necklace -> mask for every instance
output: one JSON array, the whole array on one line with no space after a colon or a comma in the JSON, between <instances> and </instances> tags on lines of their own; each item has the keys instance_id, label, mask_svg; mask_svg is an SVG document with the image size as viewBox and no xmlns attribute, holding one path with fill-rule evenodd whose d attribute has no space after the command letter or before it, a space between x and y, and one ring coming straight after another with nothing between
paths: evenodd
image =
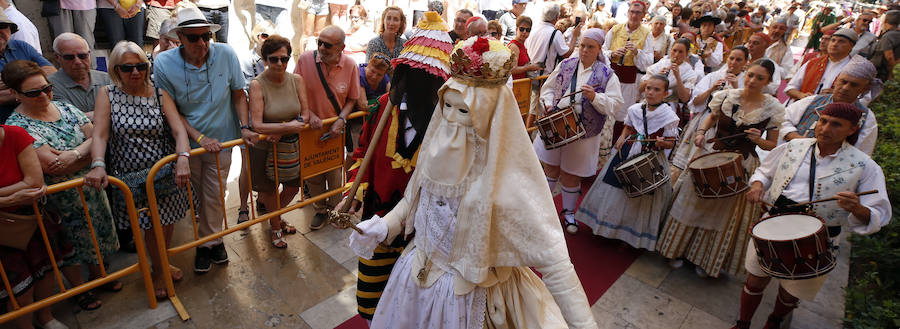
<instances>
[{"instance_id":1,"label":"necklace","mask_svg":"<svg viewBox=\"0 0 900 329\"><path fill-rule=\"evenodd\" d=\"M428 236L428 221L426 216L425 229L427 230L423 236L423 251L425 255L425 263L422 269L419 270L417 274L417 278L423 286L426 281L428 273L429 273L432 265L432 261L430 256L426 248L427 244ZM444 242L449 234L449 230L444 230L444 234L440 238L440 239L435 247L435 249ZM436 203L438 207L442 207L447 204L442 200L437 200Z\"/></svg>"}]
</instances>

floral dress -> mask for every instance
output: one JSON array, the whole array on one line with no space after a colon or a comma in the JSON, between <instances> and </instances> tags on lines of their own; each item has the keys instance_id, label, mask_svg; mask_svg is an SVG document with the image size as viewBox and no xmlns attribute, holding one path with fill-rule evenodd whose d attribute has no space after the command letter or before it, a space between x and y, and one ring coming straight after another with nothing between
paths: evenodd
<instances>
[{"instance_id":1,"label":"floral dress","mask_svg":"<svg viewBox=\"0 0 900 329\"><path fill-rule=\"evenodd\" d=\"M7 124L23 127L34 139L33 147L37 149L45 145L60 151L71 150L83 143L87 138L80 127L91 122L84 114L73 105L64 102L52 101L50 110L59 109L60 120L49 122L33 119L15 111L9 118ZM91 234L78 189L69 189L64 191L47 195L47 207L60 215L64 228L64 232L73 243L74 249L72 264L99 264L95 254ZM105 256L118 250L119 246L106 194L104 191L90 188L83 188L84 196L100 252ZM46 184L50 185L80 178L87 174L91 168L87 166L77 172L66 175L44 174Z\"/></svg>"}]
</instances>

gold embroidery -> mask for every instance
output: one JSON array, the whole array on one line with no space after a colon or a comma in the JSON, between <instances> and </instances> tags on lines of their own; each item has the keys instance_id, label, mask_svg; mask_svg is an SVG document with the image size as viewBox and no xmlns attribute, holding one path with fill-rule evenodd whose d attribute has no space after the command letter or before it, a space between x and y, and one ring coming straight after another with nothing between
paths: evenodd
<instances>
[{"instance_id":1,"label":"gold embroidery","mask_svg":"<svg viewBox=\"0 0 900 329\"><path fill-rule=\"evenodd\" d=\"M405 173L410 173L415 167L418 155L418 149L413 155L412 159L407 159L398 153L396 151L396 141L399 130L398 123L399 119L398 112L398 107L396 105L391 111L392 119L388 134L388 140L386 146L386 156L393 159L391 163L392 169L396 169L403 168Z\"/></svg>"}]
</instances>

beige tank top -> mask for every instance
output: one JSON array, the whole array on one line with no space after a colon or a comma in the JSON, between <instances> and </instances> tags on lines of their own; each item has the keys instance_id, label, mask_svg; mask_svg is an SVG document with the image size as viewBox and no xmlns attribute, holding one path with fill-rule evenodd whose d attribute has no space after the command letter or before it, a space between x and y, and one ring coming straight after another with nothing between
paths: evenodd
<instances>
[{"instance_id":1,"label":"beige tank top","mask_svg":"<svg viewBox=\"0 0 900 329\"><path fill-rule=\"evenodd\" d=\"M294 120L301 112L301 105L298 96L296 82L296 78L293 74L286 72L284 81L280 84L272 82L263 75L258 76L256 79L262 88L264 104L263 118L263 122L270 123L279 123Z\"/></svg>"}]
</instances>

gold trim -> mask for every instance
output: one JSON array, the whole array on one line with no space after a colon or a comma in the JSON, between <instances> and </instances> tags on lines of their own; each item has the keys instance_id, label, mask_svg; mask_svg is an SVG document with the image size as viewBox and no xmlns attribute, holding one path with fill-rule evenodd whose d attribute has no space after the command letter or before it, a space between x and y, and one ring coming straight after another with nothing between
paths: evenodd
<instances>
[{"instance_id":1,"label":"gold trim","mask_svg":"<svg viewBox=\"0 0 900 329\"><path fill-rule=\"evenodd\" d=\"M386 151L385 155L393 160L391 163L391 168L396 169L403 168L405 173L410 173L415 168L419 152L418 148L411 159L407 159L398 153L396 151L396 139L399 132L398 123L399 119L398 112L398 106L394 106L390 114L392 118L388 133L388 138L386 146Z\"/></svg>"}]
</instances>

